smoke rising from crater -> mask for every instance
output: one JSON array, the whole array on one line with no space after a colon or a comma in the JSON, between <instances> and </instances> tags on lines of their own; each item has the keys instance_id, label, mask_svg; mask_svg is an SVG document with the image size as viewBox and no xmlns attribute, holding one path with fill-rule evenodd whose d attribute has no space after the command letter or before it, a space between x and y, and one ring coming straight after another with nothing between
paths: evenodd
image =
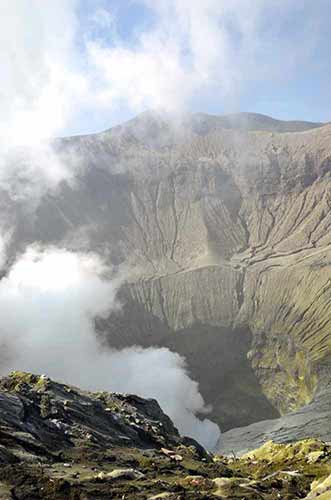
<instances>
[{"instance_id":1,"label":"smoke rising from crater","mask_svg":"<svg viewBox=\"0 0 331 500\"><path fill-rule=\"evenodd\" d=\"M44 373L56 379L88 389L109 390L136 393L142 396L156 398L163 409L172 419L182 433L194 437L209 448L215 448L220 435L218 426L207 419L197 419L196 414L208 413L197 384L188 377L184 358L165 348L153 348L145 349L135 346L118 351L101 348L97 343L93 318L108 315L110 311L120 307L116 299L116 291L120 282L118 278L107 279L108 270L96 254L79 254L56 248L30 247L13 265L6 276L0 282L0 340L2 347L1 373L16 369Z\"/></svg>"}]
</instances>

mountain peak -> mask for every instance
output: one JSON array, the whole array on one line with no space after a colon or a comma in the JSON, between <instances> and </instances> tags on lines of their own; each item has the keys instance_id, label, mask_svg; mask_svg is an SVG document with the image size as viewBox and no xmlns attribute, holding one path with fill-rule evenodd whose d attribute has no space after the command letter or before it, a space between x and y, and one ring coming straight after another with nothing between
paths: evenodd
<instances>
[{"instance_id":1,"label":"mountain peak","mask_svg":"<svg viewBox=\"0 0 331 500\"><path fill-rule=\"evenodd\" d=\"M173 142L174 138L188 132L203 136L213 131L219 131L223 129L234 130L248 132L260 131L278 133L283 133L300 132L324 126L324 123L295 120L286 121L276 119L267 115L250 112L243 112L221 115L214 115L201 112L191 113L170 113L159 110L146 110L130 120L108 130L107 133L128 135L149 146L163 146Z\"/></svg>"}]
</instances>

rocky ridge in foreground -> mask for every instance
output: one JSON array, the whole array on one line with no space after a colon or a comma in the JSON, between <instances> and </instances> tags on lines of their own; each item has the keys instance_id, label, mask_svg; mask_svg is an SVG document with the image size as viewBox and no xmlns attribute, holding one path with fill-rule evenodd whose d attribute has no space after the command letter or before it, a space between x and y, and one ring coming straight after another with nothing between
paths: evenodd
<instances>
[{"instance_id":1,"label":"rocky ridge in foreground","mask_svg":"<svg viewBox=\"0 0 331 500\"><path fill-rule=\"evenodd\" d=\"M331 446L317 440L310 439L297 443L285 445L268 442L261 448L239 458L233 453L230 457L208 454L195 440L180 437L170 419L164 414L155 400L146 400L137 396L102 392L91 393L53 381L46 377L19 372L14 372L7 377L0 379L0 498L5 500L70 499L81 500L110 499L207 499L222 498L254 500L293 499L300 498L326 500L331 495Z\"/></svg>"}]
</instances>

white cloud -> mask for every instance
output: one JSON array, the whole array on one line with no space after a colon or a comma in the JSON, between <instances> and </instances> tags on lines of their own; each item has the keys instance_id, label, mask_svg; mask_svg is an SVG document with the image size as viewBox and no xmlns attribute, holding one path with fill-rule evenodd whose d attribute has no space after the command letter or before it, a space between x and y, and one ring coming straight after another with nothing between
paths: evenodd
<instances>
[{"instance_id":1,"label":"white cloud","mask_svg":"<svg viewBox=\"0 0 331 500\"><path fill-rule=\"evenodd\" d=\"M7 276L0 281L0 341L2 346L1 373L14 369L45 373L54 378L89 389L123 391L156 398L178 427L182 433L195 437L210 448L215 446L219 437L219 427L207 419L199 420L195 415L206 411L204 401L198 390L198 384L190 379L186 372L185 362L179 355L164 348L148 348L133 347L118 351L103 349L98 345L94 328L94 317L107 315L119 306L116 300L116 291L120 281L105 279L108 270L97 255L72 253L63 249L30 247L12 267Z\"/></svg>"},{"instance_id":2,"label":"white cloud","mask_svg":"<svg viewBox=\"0 0 331 500\"><path fill-rule=\"evenodd\" d=\"M11 0L0 4L0 62L2 70L0 85L0 103L2 112L0 118L0 149L17 144L38 142L42 139L58 134L72 126L79 130L81 119L98 112L103 119L119 109L138 111L148 108L164 108L171 111L180 111L190 107L192 101L208 96L214 99L215 103L235 101L242 90L252 81L288 76L309 57L318 36L323 11L307 2L300 4L286 0L266 2L262 0L157 0L136 0L136 5L149 9L154 21L139 29L139 24L133 25L130 35L125 39L121 39L117 30L116 16L121 9L107 9L96 2L87 22L80 17L85 5L79 0L38 1L34 0ZM307 15L300 15L300 27L291 26L291 30L285 27L303 8Z\"/></svg>"},{"instance_id":3,"label":"white cloud","mask_svg":"<svg viewBox=\"0 0 331 500\"><path fill-rule=\"evenodd\" d=\"M44 141L31 147L17 147L5 151L0 149L0 188L5 191L14 202L23 202L29 207L29 211L32 212L36 209L42 196L49 190L56 190L61 181L73 182L75 173L74 165L74 161L69 162L65 160L65 155L61 157L55 153L51 143Z\"/></svg>"},{"instance_id":4,"label":"white cloud","mask_svg":"<svg viewBox=\"0 0 331 500\"><path fill-rule=\"evenodd\" d=\"M190 94L190 83L183 69L179 64L178 47L171 44L163 45L156 39L152 44L143 42L139 50L133 50L122 47L108 48L94 42L88 43L89 60L94 64L102 82L97 97L100 103L116 106L122 104L136 111L140 111L146 107L159 108L165 108L173 112L181 108L182 89L186 89L186 93Z\"/></svg>"},{"instance_id":5,"label":"white cloud","mask_svg":"<svg viewBox=\"0 0 331 500\"><path fill-rule=\"evenodd\" d=\"M34 0L13 0L0 2L0 65L1 69L0 90L0 188L6 191L13 200L25 201L33 209L37 206L41 197L49 190L55 189L62 180L72 181L74 174L73 170L56 155L48 138L57 134L67 125L88 93L88 83L83 73L77 69L77 52L75 48L75 39L77 28L76 0L63 0L41 2Z\"/></svg>"},{"instance_id":6,"label":"white cloud","mask_svg":"<svg viewBox=\"0 0 331 500\"><path fill-rule=\"evenodd\" d=\"M90 19L92 26L95 28L103 30L108 30L108 36L110 31L113 35L113 36L117 36L116 29L116 18L114 14L104 8L100 7L95 10Z\"/></svg>"},{"instance_id":7,"label":"white cloud","mask_svg":"<svg viewBox=\"0 0 331 500\"><path fill-rule=\"evenodd\" d=\"M87 44L87 52L90 64L100 85L100 93L97 97L105 105L121 105L137 111L147 108L159 108L179 112L191 107L192 101L208 96L217 104L222 101L224 109L230 103L234 104L244 89L253 82L277 80L282 83L285 74L288 78L312 55L312 51L319 36L319 28L321 24L321 10L306 2L300 4L286 0L271 0L267 2L260 0L158 0L136 0L135 4L147 7L154 16L155 22L136 34L131 43L115 37L114 46L109 47L102 40L90 40ZM299 18L300 22L297 28L291 21ZM304 8L305 16L300 10Z\"/></svg>"},{"instance_id":8,"label":"white cloud","mask_svg":"<svg viewBox=\"0 0 331 500\"><path fill-rule=\"evenodd\" d=\"M86 82L84 76L75 69L75 38L77 26L76 8L77 0L58 0L54 2L39 2L35 0L12 0L0 3L0 63L1 67L0 98L1 114L0 119L1 135L0 139L2 148L19 144L30 144L55 134L64 127L74 112L75 103L86 93Z\"/></svg>"}]
</instances>

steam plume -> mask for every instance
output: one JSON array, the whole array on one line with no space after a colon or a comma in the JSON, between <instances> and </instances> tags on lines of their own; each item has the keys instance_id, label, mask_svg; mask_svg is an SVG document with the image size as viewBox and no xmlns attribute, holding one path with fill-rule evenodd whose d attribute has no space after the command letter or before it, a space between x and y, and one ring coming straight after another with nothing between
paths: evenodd
<instances>
[{"instance_id":1,"label":"steam plume","mask_svg":"<svg viewBox=\"0 0 331 500\"><path fill-rule=\"evenodd\" d=\"M179 355L164 348L148 348L133 347L118 351L101 350L97 343L94 328L94 317L105 315L119 306L116 300L116 290L119 283L118 279L109 280L105 278L107 271L99 257L93 254L79 254L56 248L43 249L31 246L14 264L6 277L0 281L0 305L2 312L0 319L0 339L4 353L1 365L2 373L15 369L44 373L54 378L89 389L109 390L136 393L146 397L156 398L178 427L181 433L194 437L211 449L215 447L219 437L218 426L207 419L199 420L195 415L206 413L207 409L198 388L198 384L190 379L186 372L185 361Z\"/></svg>"}]
</instances>

